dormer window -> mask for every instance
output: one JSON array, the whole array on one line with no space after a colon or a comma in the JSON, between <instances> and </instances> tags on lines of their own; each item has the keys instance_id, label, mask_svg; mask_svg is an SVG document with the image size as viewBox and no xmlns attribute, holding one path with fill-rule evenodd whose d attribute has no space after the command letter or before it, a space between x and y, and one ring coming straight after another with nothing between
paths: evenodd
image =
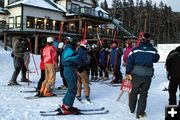
<instances>
[{"instance_id":1,"label":"dormer window","mask_svg":"<svg viewBox=\"0 0 180 120\"><path fill-rule=\"evenodd\" d=\"M22 0L8 0L8 5L9 5L16 2L20 1Z\"/></svg>"}]
</instances>

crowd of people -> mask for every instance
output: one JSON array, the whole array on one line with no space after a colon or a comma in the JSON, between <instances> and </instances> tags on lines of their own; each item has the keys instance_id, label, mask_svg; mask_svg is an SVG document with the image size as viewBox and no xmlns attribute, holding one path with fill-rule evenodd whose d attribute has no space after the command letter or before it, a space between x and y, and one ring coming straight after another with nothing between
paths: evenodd
<instances>
[{"instance_id":1,"label":"crowd of people","mask_svg":"<svg viewBox=\"0 0 180 120\"><path fill-rule=\"evenodd\" d=\"M67 36L58 44L54 45L55 41L53 37L48 37L46 41L41 41L40 52L40 62L41 76L38 83L37 88L38 93L37 96L53 96L53 90L55 87L56 74L57 69L60 69L60 75L64 84L59 87L59 89L68 89L63 99L63 103L61 107L65 114L77 114L80 112L78 108L72 106L76 97L79 101L81 98L82 85L84 86L85 98L90 102L90 87L89 85L90 81L107 80L111 80L111 84L122 83L123 77L121 70L121 64L126 67L125 76L126 79L130 79L132 82L132 90L129 95L129 106L131 113L136 113L137 118L145 117L147 112L145 112L147 101L148 91L150 87L152 78L154 74L153 62L154 63L158 62L160 56L157 51L150 42L150 36L148 33L144 33L141 38L141 42L139 46L133 48L132 41L128 39L125 42L125 49L121 48L120 43L116 41L112 41L110 45L88 44L87 40L83 40L79 41L77 37L73 36ZM29 43L29 38L21 37L14 43L12 55L14 63L14 71L11 79L8 84L9 86L16 85L20 85L16 80L18 75L21 70L22 72L22 77L21 81L26 82L31 81L26 78L26 72L28 68L30 50ZM166 63L168 74L168 79L170 80L169 89L169 104L176 104L176 93L179 82L180 77L176 68L180 68L177 64L179 65L180 57L179 47L168 55ZM112 71L112 78L109 77L109 71ZM137 105L137 111L136 108L136 103Z\"/></svg>"}]
</instances>

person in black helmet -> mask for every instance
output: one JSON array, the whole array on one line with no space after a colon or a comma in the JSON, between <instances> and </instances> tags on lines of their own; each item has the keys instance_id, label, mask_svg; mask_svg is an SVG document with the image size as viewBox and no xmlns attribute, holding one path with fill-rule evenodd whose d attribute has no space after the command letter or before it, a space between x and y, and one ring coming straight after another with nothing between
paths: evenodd
<instances>
[{"instance_id":1,"label":"person in black helmet","mask_svg":"<svg viewBox=\"0 0 180 120\"><path fill-rule=\"evenodd\" d=\"M68 37L70 36L66 37L67 43L62 54L62 61L61 61L64 67L64 72L63 72L65 79L67 82L67 86L68 88L66 93L63 99L63 103L61 107L65 115L66 114L78 114L79 110L77 108L73 107L73 105L75 98L77 90L77 71L76 69L80 62L80 58L78 54L75 50L77 45L77 39L72 37Z\"/></svg>"}]
</instances>

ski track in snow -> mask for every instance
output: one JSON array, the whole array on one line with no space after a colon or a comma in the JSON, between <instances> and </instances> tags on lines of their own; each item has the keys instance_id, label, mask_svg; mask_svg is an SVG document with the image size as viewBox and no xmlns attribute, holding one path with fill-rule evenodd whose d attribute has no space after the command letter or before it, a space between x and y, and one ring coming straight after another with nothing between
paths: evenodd
<instances>
[{"instance_id":1,"label":"ski track in snow","mask_svg":"<svg viewBox=\"0 0 180 120\"><path fill-rule=\"evenodd\" d=\"M90 85L91 91L91 98L92 104L81 104L79 101L75 100L74 106L75 106L81 109L105 107L107 109L109 109L109 113L104 115L97 115L85 116L81 115L75 116L76 115L66 116L44 117L40 115L39 111L46 110L53 110L57 108L58 104L62 104L62 97L45 98L28 100L24 99L24 97L29 96L35 95L35 93L20 93L21 90L33 90L36 86L40 76L35 73L30 73L30 78L33 82L28 87L27 83L23 83L19 82L20 78L20 74L18 77L18 82L23 86L6 86L8 82L11 78L12 73L14 69L10 51L5 51L0 49L0 59L1 57L0 66L0 120L60 120L58 119L65 120L118 120L116 119L123 120L136 120L136 115L130 113L128 106L128 94L125 92L118 103L116 100L119 94L119 87L113 87L105 85L98 83L93 83ZM161 90L168 85L168 81L166 78L166 72L164 67L164 63L156 63L155 66L155 78L152 79L151 87L149 92L146 111L147 115L146 120L164 120L165 116L165 106L168 102L168 93ZM59 71L56 76L57 76L56 83L56 87L62 84ZM38 69L40 75L39 62L40 56L34 55ZM31 55L31 62L29 66L31 70L35 70L35 69ZM82 94L82 99L85 99L84 94ZM124 74L124 69L122 66L122 70Z\"/></svg>"}]
</instances>

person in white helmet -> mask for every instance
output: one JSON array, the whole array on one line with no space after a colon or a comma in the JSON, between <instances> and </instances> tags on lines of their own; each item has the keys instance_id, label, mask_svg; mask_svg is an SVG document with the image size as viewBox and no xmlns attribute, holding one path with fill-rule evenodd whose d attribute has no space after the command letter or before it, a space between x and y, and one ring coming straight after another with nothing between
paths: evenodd
<instances>
[{"instance_id":1,"label":"person in white helmet","mask_svg":"<svg viewBox=\"0 0 180 120\"><path fill-rule=\"evenodd\" d=\"M40 92L40 96L53 96L52 90L53 90L55 82L56 71L57 65L57 54L56 49L53 45L53 39L52 37L48 37L47 40L47 44L45 48L43 50L43 58L45 66L45 79L41 86Z\"/></svg>"},{"instance_id":2,"label":"person in white helmet","mask_svg":"<svg viewBox=\"0 0 180 120\"><path fill-rule=\"evenodd\" d=\"M64 41L61 41L58 46L57 52L58 56L59 64L58 66L60 70L60 75L62 79L63 83L64 84L57 88L60 89L67 89L67 83L63 74L64 68L61 62L62 62L62 52L64 51L64 47L65 47Z\"/></svg>"}]
</instances>

